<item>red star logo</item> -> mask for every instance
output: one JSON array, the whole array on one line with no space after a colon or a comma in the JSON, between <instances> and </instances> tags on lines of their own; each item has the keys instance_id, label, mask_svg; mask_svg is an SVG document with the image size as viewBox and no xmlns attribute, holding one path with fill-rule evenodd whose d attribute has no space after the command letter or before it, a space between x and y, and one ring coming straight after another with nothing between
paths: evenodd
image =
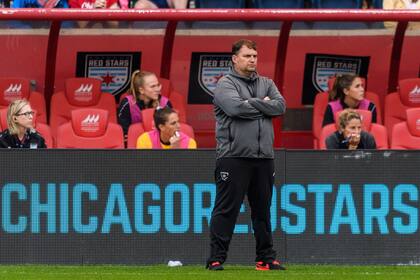
<instances>
[{"instance_id":1,"label":"red star logo","mask_svg":"<svg viewBox=\"0 0 420 280\"><path fill-rule=\"evenodd\" d=\"M101 76L103 83L104 83L108 86L109 84L113 82L114 77L109 75L109 72L107 72L106 76Z\"/></svg>"}]
</instances>

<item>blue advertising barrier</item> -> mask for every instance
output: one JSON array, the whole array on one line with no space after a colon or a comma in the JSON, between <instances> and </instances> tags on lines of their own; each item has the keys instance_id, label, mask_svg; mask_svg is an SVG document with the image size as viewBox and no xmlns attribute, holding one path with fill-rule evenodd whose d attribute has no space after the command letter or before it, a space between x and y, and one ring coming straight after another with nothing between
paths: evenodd
<instances>
[{"instance_id":1,"label":"blue advertising barrier","mask_svg":"<svg viewBox=\"0 0 420 280\"><path fill-rule=\"evenodd\" d=\"M96 150L0 150L1 171L0 182L0 263L97 264L153 264L175 259L187 264L204 264L208 254L208 228L216 192L213 178L215 157L214 150L177 151ZM411 264L420 262L419 207L418 187L420 179L418 170L420 153L415 151L293 151L278 150L275 155L276 175L271 210L271 219L275 248L280 259L292 263ZM228 258L229 263L253 263L255 253L249 207L245 200L238 219Z\"/></svg>"}]
</instances>

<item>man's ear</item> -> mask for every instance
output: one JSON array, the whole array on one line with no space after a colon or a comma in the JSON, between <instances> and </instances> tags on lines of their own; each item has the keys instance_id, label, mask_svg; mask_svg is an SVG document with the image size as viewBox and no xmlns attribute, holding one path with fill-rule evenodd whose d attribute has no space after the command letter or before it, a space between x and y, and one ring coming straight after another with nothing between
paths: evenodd
<instances>
[{"instance_id":1,"label":"man's ear","mask_svg":"<svg viewBox=\"0 0 420 280\"><path fill-rule=\"evenodd\" d=\"M236 55L232 55L232 62L235 63L237 62L237 56Z\"/></svg>"}]
</instances>

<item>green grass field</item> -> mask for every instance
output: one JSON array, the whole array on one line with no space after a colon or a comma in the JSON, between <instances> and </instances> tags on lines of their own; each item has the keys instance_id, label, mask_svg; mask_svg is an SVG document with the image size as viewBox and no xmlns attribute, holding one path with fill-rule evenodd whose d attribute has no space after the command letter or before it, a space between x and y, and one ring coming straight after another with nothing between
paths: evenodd
<instances>
[{"instance_id":1,"label":"green grass field","mask_svg":"<svg viewBox=\"0 0 420 280\"><path fill-rule=\"evenodd\" d=\"M163 265L151 266L58 266L36 265L2 265L0 268L0 280L16 279L23 280L37 279L48 280L59 280L63 279L76 280L82 279L85 280L111 280L174 279L184 280L195 279L193 280L232 279L239 280L246 279L253 280L262 279L266 280L275 279L299 280L314 279L318 280L323 279L343 280L354 279L420 279L420 266L343 266L321 265L289 265L287 271L255 271L253 267L249 266L232 266L226 265L224 271L207 271L201 266L168 267Z\"/></svg>"}]
</instances>

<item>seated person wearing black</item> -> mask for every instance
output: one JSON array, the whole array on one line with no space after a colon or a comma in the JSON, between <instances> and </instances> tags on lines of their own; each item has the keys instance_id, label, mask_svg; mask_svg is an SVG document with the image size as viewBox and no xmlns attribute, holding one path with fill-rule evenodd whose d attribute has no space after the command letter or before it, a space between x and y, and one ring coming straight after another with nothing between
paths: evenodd
<instances>
[{"instance_id":1,"label":"seated person wearing black","mask_svg":"<svg viewBox=\"0 0 420 280\"><path fill-rule=\"evenodd\" d=\"M349 109L344 109L339 115L339 130L335 132L326 138L326 145L327 149L346 149L350 150L363 149L376 149L376 143L374 138L371 134L367 132L362 130L362 122L360 114L353 110Z\"/></svg>"},{"instance_id":2,"label":"seated person wearing black","mask_svg":"<svg viewBox=\"0 0 420 280\"><path fill-rule=\"evenodd\" d=\"M8 129L7 129L0 133L0 148L29 148L33 149L40 148L47 148L45 142L43 138L33 127L33 122L34 112L31 107L28 101L23 99L19 99L14 101L9 105L7 113L7 121Z\"/></svg>"},{"instance_id":3,"label":"seated person wearing black","mask_svg":"<svg viewBox=\"0 0 420 280\"><path fill-rule=\"evenodd\" d=\"M328 104L325 112L322 127L335 122L335 113L342 110L347 108L354 109L359 109L368 110L372 112L372 122L375 123L377 122L377 112L375 104L371 102L365 98L365 91L362 82L361 78L353 74L345 74L341 75L337 75L334 84L333 89L330 91L329 96L330 101Z\"/></svg>"}]
</instances>

